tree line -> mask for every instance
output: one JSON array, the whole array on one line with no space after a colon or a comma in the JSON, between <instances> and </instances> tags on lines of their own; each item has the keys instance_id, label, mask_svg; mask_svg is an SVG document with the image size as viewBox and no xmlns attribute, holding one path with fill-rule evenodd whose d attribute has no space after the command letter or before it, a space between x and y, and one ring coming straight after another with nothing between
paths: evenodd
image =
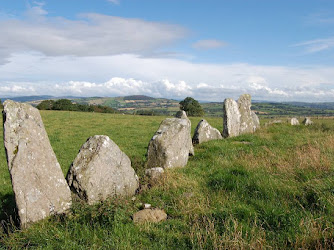
<instances>
[{"instance_id":1,"label":"tree line","mask_svg":"<svg viewBox=\"0 0 334 250\"><path fill-rule=\"evenodd\" d=\"M107 113L120 113L117 110L110 107L99 105L95 105L79 104L75 103L70 100L66 99L61 99L57 100L45 100L38 104L37 107L40 110L54 110L73 111L88 112Z\"/></svg>"},{"instance_id":2,"label":"tree line","mask_svg":"<svg viewBox=\"0 0 334 250\"><path fill-rule=\"evenodd\" d=\"M57 100L44 100L36 106L40 110L52 110L75 111L88 112L107 113L120 113L119 111L113 108L105 106L99 105L93 105L81 104L75 103L68 99L61 99ZM180 109L185 111L188 116L204 116L204 111L202 107L199 102L191 97L188 97L179 103L180 105ZM146 110L137 110L135 113L139 115L168 115L168 113L158 112L160 111ZM4 109L2 103L0 98L0 109Z\"/></svg>"}]
</instances>

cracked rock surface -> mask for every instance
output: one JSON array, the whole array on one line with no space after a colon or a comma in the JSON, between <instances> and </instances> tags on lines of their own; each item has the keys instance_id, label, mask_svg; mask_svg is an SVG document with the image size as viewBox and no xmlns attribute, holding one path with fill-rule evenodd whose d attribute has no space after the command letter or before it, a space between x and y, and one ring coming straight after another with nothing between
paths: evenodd
<instances>
[{"instance_id":1,"label":"cracked rock surface","mask_svg":"<svg viewBox=\"0 0 334 250\"><path fill-rule=\"evenodd\" d=\"M164 168L183 167L187 164L189 155L193 150L190 133L191 129L191 125L189 119L175 118L167 118L161 123L159 128L155 134L152 138L149 143L147 154L147 168L151 168L160 167Z\"/></svg>"},{"instance_id":2,"label":"cracked rock surface","mask_svg":"<svg viewBox=\"0 0 334 250\"><path fill-rule=\"evenodd\" d=\"M192 140L193 142L193 144L198 144L212 140L216 140L223 139L222 135L221 134L218 129L212 127L207 121L203 119L198 124L195 130L194 135Z\"/></svg>"},{"instance_id":3,"label":"cracked rock surface","mask_svg":"<svg viewBox=\"0 0 334 250\"><path fill-rule=\"evenodd\" d=\"M236 101L230 98L228 98L224 100L223 112L224 114L223 122L224 120L223 129L223 137L231 137L238 136L240 131L240 126L241 122L240 119L241 115L239 111L238 105Z\"/></svg>"},{"instance_id":4,"label":"cracked rock surface","mask_svg":"<svg viewBox=\"0 0 334 250\"><path fill-rule=\"evenodd\" d=\"M84 143L69 170L67 177L68 183L73 192L77 194L82 199L88 202L88 204L93 204L111 197L129 196L134 195L139 186L139 180L134 170L131 166L131 162L128 156L123 152L119 148L108 136L102 135L96 135L91 137Z\"/></svg>"},{"instance_id":5,"label":"cracked rock surface","mask_svg":"<svg viewBox=\"0 0 334 250\"><path fill-rule=\"evenodd\" d=\"M4 122L4 141L9 171L11 176L12 184L21 225L23 228L52 214L63 213L71 207L71 195L70 190L66 182L62 171L50 143L41 118L39 111L30 105L7 100L4 104L3 118Z\"/></svg>"}]
</instances>

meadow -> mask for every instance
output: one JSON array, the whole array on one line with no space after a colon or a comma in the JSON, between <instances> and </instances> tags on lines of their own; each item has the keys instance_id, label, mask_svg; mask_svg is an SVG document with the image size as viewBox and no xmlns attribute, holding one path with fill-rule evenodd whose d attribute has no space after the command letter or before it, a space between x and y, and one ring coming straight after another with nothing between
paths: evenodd
<instances>
[{"instance_id":1,"label":"meadow","mask_svg":"<svg viewBox=\"0 0 334 250\"><path fill-rule=\"evenodd\" d=\"M93 249L105 248L118 249L184 249L267 248L334 248L334 120L314 120L315 124L311 126L291 126L287 124L277 124L262 128L255 133L222 140L204 143L195 147L195 156L190 157L187 167L168 170L163 178L152 184L144 176L146 152L149 141L165 117L71 112L67 111L42 111L41 114L52 145L65 176L81 146L89 136L101 134L107 135L129 156L140 179L140 188L135 201L130 198L113 199L91 206L75 200L70 214L65 216L55 216L37 223L24 231L17 228L17 218L14 199L4 151L2 126L0 133L0 217L2 224L0 235L0 245L5 248L12 248ZM139 210L140 203L149 203L166 211L169 218L164 222L157 224L134 225L131 218L132 214ZM223 124L222 118L207 118L209 123L221 131ZM191 118L193 131L201 118Z\"/></svg>"}]
</instances>

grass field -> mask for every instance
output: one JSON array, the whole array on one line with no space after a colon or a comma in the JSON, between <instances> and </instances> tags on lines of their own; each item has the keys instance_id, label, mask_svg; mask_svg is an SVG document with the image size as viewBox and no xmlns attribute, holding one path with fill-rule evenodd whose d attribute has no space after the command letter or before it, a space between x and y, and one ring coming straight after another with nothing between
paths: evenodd
<instances>
[{"instance_id":1,"label":"grass field","mask_svg":"<svg viewBox=\"0 0 334 250\"><path fill-rule=\"evenodd\" d=\"M70 165L81 146L89 136L100 134L108 135L130 158L133 166L140 177L141 187L135 202L130 198L109 200L91 207L78 201L74 203L71 215L53 217L35 224L27 230L19 230L12 225L17 219L14 211L15 205L3 147L2 127L0 133L0 216L3 227L0 237L0 242L4 248L22 248L26 247L64 249L108 248L117 249L182 249L259 248L334 248L334 120L315 120L314 126L290 126L286 124L278 124L263 128L254 134L205 143L195 147L195 156L190 158L188 165L184 168L169 170L163 178L151 187L143 176L145 165L145 155L148 143L164 117L123 115L70 112L42 111L42 117L52 145L65 176ZM139 202L149 203L166 211L168 215L167 221L157 224L134 225L130 216L139 209ZM207 118L211 125L222 131L222 118ZM200 118L191 118L193 131ZM250 144L240 143L247 140Z\"/></svg>"}]
</instances>

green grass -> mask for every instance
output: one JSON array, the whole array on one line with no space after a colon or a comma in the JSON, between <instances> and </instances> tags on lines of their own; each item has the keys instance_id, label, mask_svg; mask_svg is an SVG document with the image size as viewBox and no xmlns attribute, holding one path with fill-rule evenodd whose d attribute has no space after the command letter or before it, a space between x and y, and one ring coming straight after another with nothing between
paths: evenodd
<instances>
[{"instance_id":1,"label":"green grass","mask_svg":"<svg viewBox=\"0 0 334 250\"><path fill-rule=\"evenodd\" d=\"M186 168L168 170L164 177L151 186L143 177L148 143L164 117L142 116L67 112L43 111L41 114L53 148L65 174L81 146L90 135L101 134L108 135L129 157L141 180L141 188L134 202L130 198L113 199L91 206L75 201L70 215L53 217L35 224L27 230L19 230L11 225L9 218L17 219L13 211L15 206L6 162L1 127L0 136L0 170L1 220L6 221L0 242L4 247L21 248L25 247L63 249L94 248L131 249L182 249L257 248L334 248L334 120L315 120L314 126L290 126L286 124L276 124L260 130L254 134L205 143L195 147L195 156L191 157ZM130 216L139 209L139 202L149 203L166 211L168 215L168 221L157 224L134 225ZM207 118L208 123L222 131L222 118ZM193 131L201 118L191 118ZM237 143L243 141L251 144Z\"/></svg>"}]
</instances>

